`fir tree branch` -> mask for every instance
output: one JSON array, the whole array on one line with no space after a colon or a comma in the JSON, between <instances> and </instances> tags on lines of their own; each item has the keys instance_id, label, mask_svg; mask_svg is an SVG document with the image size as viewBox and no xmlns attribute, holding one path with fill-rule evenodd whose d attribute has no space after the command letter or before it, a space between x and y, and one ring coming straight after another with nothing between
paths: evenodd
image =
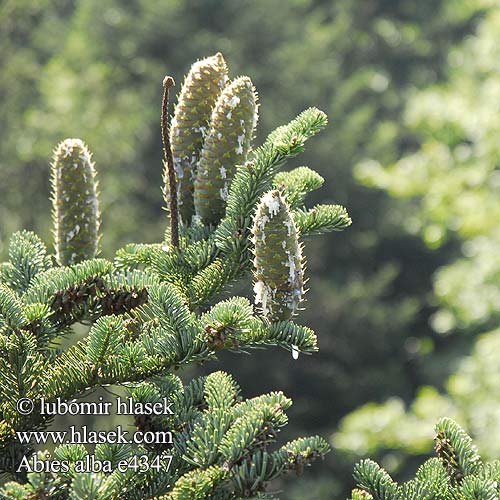
<instances>
[{"instance_id":1,"label":"fir tree branch","mask_svg":"<svg viewBox=\"0 0 500 500\"><path fill-rule=\"evenodd\" d=\"M351 225L352 222L345 208L340 205L318 205L309 210L299 209L293 212L293 217L301 236L307 236L320 234L333 231L340 231Z\"/></svg>"},{"instance_id":2,"label":"fir tree branch","mask_svg":"<svg viewBox=\"0 0 500 500\"><path fill-rule=\"evenodd\" d=\"M165 233L171 244L132 244L118 251L114 263L96 257L99 222L93 164L81 141L73 139L60 146L53 174L58 180L64 166L67 176L83 162L77 200L85 193L84 180L92 181L86 216L73 225L75 202L68 194L72 182L58 187L56 203L58 230L56 246L61 266L54 267L40 239L30 232L17 233L10 242L9 261L0 265L0 467L25 484L11 482L0 488L0 493L15 499L34 498L86 498L140 500L160 497L169 500L237 500L241 498L270 498L265 492L267 482L292 469L298 472L328 451L328 445L319 437L297 439L274 451L269 450L287 420L286 411L292 402L279 391L242 401L239 387L229 374L218 372L183 385L180 378L170 373L183 365L211 360L222 349L238 350L267 345L279 345L295 352L312 352L318 348L314 331L288 320L289 314L258 315L249 301L238 296L213 305L216 297L250 270L252 242L249 231L259 198L274 185L279 190L265 196L253 237L260 237L258 268L269 282L266 267L281 266L276 290L286 289L298 299L302 291L301 246L294 223L304 235L342 228L350 222L344 208L319 206L310 211L300 208L306 195L324 182L320 176L305 166L275 177L283 163L303 151L306 140L326 126L326 115L312 107L288 124L275 130L260 148L249 150L256 119L256 94L248 77L236 79L225 91L227 68L221 53L195 64L183 88L171 131L168 122L168 90L175 83L171 77L164 78L161 122L166 186L164 192L170 205L170 227ZM172 469L138 474L134 472L90 473L14 474L23 455L33 455L32 447L15 442L14 431L45 429L52 417L36 411L26 417L15 410L19 396L50 402L77 399L103 385L130 384L133 401L155 404L167 398L175 404L175 415L135 415L134 422L139 431L175 429L173 442L161 445L97 445L95 455L113 462L142 455L153 458L163 451L173 452ZM77 321L90 326L88 337L73 343L64 351L54 345L57 338L70 333ZM54 451L57 458L73 463L88 456L84 446L65 444ZM488 490L492 473L475 481L466 477L460 486L467 495ZM205 222L191 216L194 208L192 192L194 174L198 181L197 206ZM218 109L208 141L205 135L215 101ZM467 459L467 447L455 446L459 462ZM274 218L279 230L272 231L267 218ZM270 248L262 246L267 238L276 240ZM196 172L201 154L204 172ZM285 212L277 218L276 202ZM205 201L217 198L216 209ZM290 197L292 212L283 198ZM209 170L221 177L215 182ZM243 163L248 152L250 162Z\"/></svg>"}]
</instances>

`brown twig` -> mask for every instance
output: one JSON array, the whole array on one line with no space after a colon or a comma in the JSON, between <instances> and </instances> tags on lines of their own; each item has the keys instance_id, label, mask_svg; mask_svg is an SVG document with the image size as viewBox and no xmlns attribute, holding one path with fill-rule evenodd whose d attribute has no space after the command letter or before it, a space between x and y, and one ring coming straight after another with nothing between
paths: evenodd
<instances>
[{"instance_id":1,"label":"brown twig","mask_svg":"<svg viewBox=\"0 0 500 500\"><path fill-rule=\"evenodd\" d=\"M164 149L164 155L167 171L169 187L169 204L171 231L171 245L174 247L179 247L179 217L178 210L177 185L172 152L169 135L168 116L168 94L169 88L175 85L174 79L169 76L165 76L163 83L164 92L163 92L161 124L162 132L162 137Z\"/></svg>"}]
</instances>

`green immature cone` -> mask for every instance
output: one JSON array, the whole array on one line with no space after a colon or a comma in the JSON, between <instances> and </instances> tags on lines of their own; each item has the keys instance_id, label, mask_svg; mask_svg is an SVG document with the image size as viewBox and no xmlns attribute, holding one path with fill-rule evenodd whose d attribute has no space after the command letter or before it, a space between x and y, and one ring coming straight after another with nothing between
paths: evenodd
<instances>
[{"instance_id":1,"label":"green immature cone","mask_svg":"<svg viewBox=\"0 0 500 500\"><path fill-rule=\"evenodd\" d=\"M99 212L96 174L90 153L86 145L79 139L69 139L62 141L56 148L52 165L52 191L53 213L56 259L60 265L70 265L95 257L98 251L100 216Z\"/></svg>"},{"instance_id":2,"label":"green immature cone","mask_svg":"<svg viewBox=\"0 0 500 500\"><path fill-rule=\"evenodd\" d=\"M257 118L257 94L249 77L241 77L236 79L224 89L213 111L208 135L205 140L198 167L195 183L194 201L196 214L206 223L216 223L223 217L230 184L236 170L236 166L245 163L249 151Z\"/></svg>"},{"instance_id":3,"label":"green immature cone","mask_svg":"<svg viewBox=\"0 0 500 500\"><path fill-rule=\"evenodd\" d=\"M184 222L189 223L194 214L193 191L194 178L205 136L208 132L213 107L226 84L228 71L226 63L221 53L215 55L199 61L193 64L186 78L181 90L170 129L170 138L179 195L179 211ZM168 205L168 183L165 170L164 175L164 198Z\"/></svg>"},{"instance_id":4,"label":"green immature cone","mask_svg":"<svg viewBox=\"0 0 500 500\"><path fill-rule=\"evenodd\" d=\"M288 319L296 312L304 294L304 260L302 256L302 247L298 240L298 233L287 203L278 190L274 190L266 193L261 199L255 216L252 230L254 243L255 303L260 305L263 314L272 321L279 321Z\"/></svg>"}]
</instances>

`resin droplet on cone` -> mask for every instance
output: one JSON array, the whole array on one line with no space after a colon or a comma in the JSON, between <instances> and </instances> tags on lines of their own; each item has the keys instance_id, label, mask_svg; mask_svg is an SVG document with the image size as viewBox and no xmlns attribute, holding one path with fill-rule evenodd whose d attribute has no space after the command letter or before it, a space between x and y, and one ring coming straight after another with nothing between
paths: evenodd
<instances>
[{"instance_id":1,"label":"resin droplet on cone","mask_svg":"<svg viewBox=\"0 0 500 500\"><path fill-rule=\"evenodd\" d=\"M56 259L60 265L71 265L96 256L98 251L100 217L99 213L96 174L90 153L86 145L79 139L69 139L63 141L56 148L52 165L52 191L53 213Z\"/></svg>"},{"instance_id":2,"label":"resin droplet on cone","mask_svg":"<svg viewBox=\"0 0 500 500\"><path fill-rule=\"evenodd\" d=\"M288 320L298 308L304 293L304 281L303 272L304 264L301 245L298 240L298 233L287 203L278 190L267 192L262 198L255 215L252 231L254 245L255 303L260 305L263 314L272 321Z\"/></svg>"}]
</instances>

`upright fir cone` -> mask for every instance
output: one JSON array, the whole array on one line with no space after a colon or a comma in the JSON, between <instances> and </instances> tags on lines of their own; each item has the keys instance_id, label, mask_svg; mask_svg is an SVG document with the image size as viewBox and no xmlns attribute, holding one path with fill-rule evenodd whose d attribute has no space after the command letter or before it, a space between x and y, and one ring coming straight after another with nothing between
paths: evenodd
<instances>
[{"instance_id":1,"label":"upright fir cone","mask_svg":"<svg viewBox=\"0 0 500 500\"><path fill-rule=\"evenodd\" d=\"M199 61L193 64L182 87L171 125L170 138L179 194L179 211L184 222L189 223L194 214L193 191L194 178L205 135L208 133L212 110L228 79L228 71L226 63L221 53L215 55ZM164 172L164 199L168 205L168 182L166 172Z\"/></svg>"},{"instance_id":2,"label":"upright fir cone","mask_svg":"<svg viewBox=\"0 0 500 500\"><path fill-rule=\"evenodd\" d=\"M235 172L237 165L245 162L250 147L257 118L257 94L249 77L239 77L226 87L220 96L213 111L208 135L205 140L200 159L194 185L195 189L194 200L196 214L206 223L217 223L223 216L230 182Z\"/></svg>"},{"instance_id":3,"label":"upright fir cone","mask_svg":"<svg viewBox=\"0 0 500 500\"><path fill-rule=\"evenodd\" d=\"M304 261L302 255L302 247L298 240L298 233L287 203L278 190L274 190L266 193L261 199L256 212L252 229L254 246L255 304L261 304L262 313L272 321L277 321L289 319L297 309L302 299L304 292Z\"/></svg>"},{"instance_id":4,"label":"upright fir cone","mask_svg":"<svg viewBox=\"0 0 500 500\"><path fill-rule=\"evenodd\" d=\"M61 142L56 148L52 165L52 191L53 213L56 258L60 265L71 265L86 259L94 258L98 251L100 216L99 212L96 174L90 153L86 145L79 139L70 138Z\"/></svg>"}]
</instances>

